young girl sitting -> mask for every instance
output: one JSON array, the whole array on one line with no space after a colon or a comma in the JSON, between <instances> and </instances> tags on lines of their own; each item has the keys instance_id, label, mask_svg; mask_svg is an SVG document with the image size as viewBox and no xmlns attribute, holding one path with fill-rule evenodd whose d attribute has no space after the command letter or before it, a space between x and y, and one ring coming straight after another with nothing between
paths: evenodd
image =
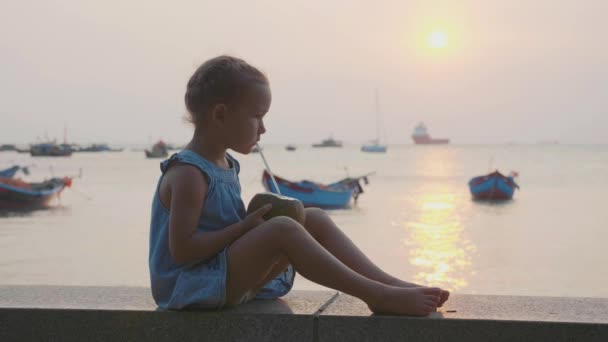
<instances>
[{"instance_id":1,"label":"young girl sitting","mask_svg":"<svg viewBox=\"0 0 608 342\"><path fill-rule=\"evenodd\" d=\"M207 61L196 70L187 84L185 103L194 125L194 134L185 149L160 164L162 172L152 204L149 263L152 293L157 304L163 309L204 308L219 308L241 304L254 298L272 299L285 295L292 287L296 271L306 278L319 284L360 298L376 313L425 316L434 311L447 300L450 293L439 288L425 287L403 281L384 272L370 261L335 224L322 209L306 208L304 225L286 217L276 217L266 221L261 217L270 210L269 204L246 216L238 176L240 168L238 161L227 153L228 149L247 155L266 131L263 120L270 107L271 95L268 78L261 72L241 59L228 56L220 56Z\"/></svg>"}]
</instances>

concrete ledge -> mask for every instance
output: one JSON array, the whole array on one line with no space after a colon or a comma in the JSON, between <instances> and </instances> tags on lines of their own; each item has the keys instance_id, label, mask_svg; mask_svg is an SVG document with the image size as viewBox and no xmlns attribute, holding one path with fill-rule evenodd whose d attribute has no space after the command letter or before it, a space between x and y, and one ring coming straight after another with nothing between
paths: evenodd
<instances>
[{"instance_id":1,"label":"concrete ledge","mask_svg":"<svg viewBox=\"0 0 608 342\"><path fill-rule=\"evenodd\" d=\"M256 301L231 309L220 311L196 311L180 312L159 310L153 301L148 288L104 287L11 286L0 287L0 341L189 341L313 341L314 313L333 296L332 292L301 292L289 295L279 300L265 301Z\"/></svg>"},{"instance_id":2,"label":"concrete ledge","mask_svg":"<svg viewBox=\"0 0 608 342\"><path fill-rule=\"evenodd\" d=\"M546 341L608 341L608 299L454 295L443 309L427 318L420 318L373 315L359 299L329 291L295 291L282 299L271 301L255 301L236 308L222 311L202 311L174 312L158 310L147 288L104 287L10 286L0 286L0 341L198 341L475 341L512 341L523 340Z\"/></svg>"},{"instance_id":3,"label":"concrete ledge","mask_svg":"<svg viewBox=\"0 0 608 342\"><path fill-rule=\"evenodd\" d=\"M427 318L398 317L373 315L364 303L353 297L341 294L322 314L318 324L319 341L344 341L361 340L380 341L401 341L405 340L422 341L602 341L608 341L608 300L599 298L514 297L508 296L453 295L444 307Z\"/></svg>"}]
</instances>

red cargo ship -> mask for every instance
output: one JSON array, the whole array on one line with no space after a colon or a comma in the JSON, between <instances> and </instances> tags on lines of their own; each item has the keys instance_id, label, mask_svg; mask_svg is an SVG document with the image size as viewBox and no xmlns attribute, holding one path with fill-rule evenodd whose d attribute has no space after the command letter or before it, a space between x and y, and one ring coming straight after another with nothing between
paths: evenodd
<instances>
[{"instance_id":1,"label":"red cargo ship","mask_svg":"<svg viewBox=\"0 0 608 342\"><path fill-rule=\"evenodd\" d=\"M440 139L432 138L428 133L426 126L421 122L418 126L416 126L412 135L412 139L413 139L415 144L448 144L450 140L448 139Z\"/></svg>"}]
</instances>

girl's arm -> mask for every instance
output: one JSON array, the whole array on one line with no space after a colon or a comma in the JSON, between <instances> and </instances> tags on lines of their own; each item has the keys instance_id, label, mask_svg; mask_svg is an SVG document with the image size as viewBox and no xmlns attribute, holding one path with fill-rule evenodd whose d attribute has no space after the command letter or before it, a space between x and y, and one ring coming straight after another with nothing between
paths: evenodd
<instances>
[{"instance_id":1,"label":"girl's arm","mask_svg":"<svg viewBox=\"0 0 608 342\"><path fill-rule=\"evenodd\" d=\"M177 263L186 263L209 258L216 254L236 240L245 233L263 221L262 217L271 207L262 208L245 219L217 231L209 232L201 232L197 230L197 226L201 211L203 207L208 189L208 184L199 170L192 166L180 164L170 169L165 176L170 188L169 248L172 256Z\"/></svg>"}]
</instances>

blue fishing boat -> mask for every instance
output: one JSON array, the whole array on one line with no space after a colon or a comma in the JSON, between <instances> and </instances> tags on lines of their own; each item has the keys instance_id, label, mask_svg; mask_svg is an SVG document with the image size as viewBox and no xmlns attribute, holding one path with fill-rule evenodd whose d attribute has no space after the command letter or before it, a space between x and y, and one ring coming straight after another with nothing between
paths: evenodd
<instances>
[{"instance_id":1,"label":"blue fishing boat","mask_svg":"<svg viewBox=\"0 0 608 342\"><path fill-rule=\"evenodd\" d=\"M9 168L2 170L0 170L0 177L8 178L12 178L20 169L20 168L21 167L16 165Z\"/></svg>"},{"instance_id":2,"label":"blue fishing boat","mask_svg":"<svg viewBox=\"0 0 608 342\"><path fill-rule=\"evenodd\" d=\"M275 175L274 176L281 195L295 198L301 201L305 207L317 207L327 209L337 209L350 208L351 198L356 202L359 196L364 191L359 181L363 180L365 184L369 183L367 176L373 173L355 178L346 178L337 182L326 185L306 180L295 182L289 181ZM264 170L262 178L263 185L266 190L273 193L279 193L274 185L268 172Z\"/></svg>"},{"instance_id":3,"label":"blue fishing boat","mask_svg":"<svg viewBox=\"0 0 608 342\"><path fill-rule=\"evenodd\" d=\"M65 187L70 187L72 183L72 178L68 177L62 178L54 178L38 183L32 183L23 181L19 179L5 178L0 178L0 210L14 210L35 209L47 207L53 198L55 198L63 191Z\"/></svg>"},{"instance_id":4,"label":"blue fishing boat","mask_svg":"<svg viewBox=\"0 0 608 342\"><path fill-rule=\"evenodd\" d=\"M0 170L0 178L12 178L20 169L24 174L28 175L29 174L29 170L28 166L24 167L17 165L15 165L11 167L3 170Z\"/></svg>"},{"instance_id":5,"label":"blue fishing boat","mask_svg":"<svg viewBox=\"0 0 608 342\"><path fill-rule=\"evenodd\" d=\"M507 200L512 199L515 189L520 187L516 184L514 179L518 174L513 172L508 176L505 176L497 170L487 175L472 178L468 183L471 194L475 200Z\"/></svg>"}]
</instances>

